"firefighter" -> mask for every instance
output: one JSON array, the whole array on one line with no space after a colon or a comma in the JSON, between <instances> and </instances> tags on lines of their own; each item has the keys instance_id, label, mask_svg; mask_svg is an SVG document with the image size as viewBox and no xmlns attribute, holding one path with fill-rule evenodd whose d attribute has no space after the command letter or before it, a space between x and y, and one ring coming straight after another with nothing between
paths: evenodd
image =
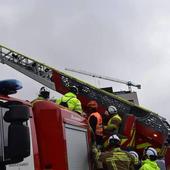
<instances>
[{"instance_id":1,"label":"firefighter","mask_svg":"<svg viewBox=\"0 0 170 170\"><path fill-rule=\"evenodd\" d=\"M114 106L109 106L106 112L105 113L106 116L108 114L110 118L106 126L104 126L104 130L107 131L114 133L118 133L118 130L120 125L122 121L122 119L119 115L117 111L117 108Z\"/></svg>"},{"instance_id":2,"label":"firefighter","mask_svg":"<svg viewBox=\"0 0 170 170\"><path fill-rule=\"evenodd\" d=\"M95 141L98 148L101 148L103 144L103 128L102 117L100 113L98 112L97 111L98 105L96 101L94 100L90 101L87 105L87 108L88 112L90 115L88 119L88 122L92 132L92 139Z\"/></svg>"},{"instance_id":3,"label":"firefighter","mask_svg":"<svg viewBox=\"0 0 170 170\"><path fill-rule=\"evenodd\" d=\"M109 106L105 112L104 115L105 115L105 119L107 118L108 120L107 125L104 126L104 148L107 149L108 145L108 137L114 134L118 134L118 132L120 125L122 121L122 119L117 112L117 110L115 106Z\"/></svg>"},{"instance_id":4,"label":"firefighter","mask_svg":"<svg viewBox=\"0 0 170 170\"><path fill-rule=\"evenodd\" d=\"M142 161L142 165L140 169L138 170L160 170L160 169L156 162L157 156L157 152L154 148L150 147L149 147L145 149L144 150L144 156L145 160Z\"/></svg>"},{"instance_id":5,"label":"firefighter","mask_svg":"<svg viewBox=\"0 0 170 170\"><path fill-rule=\"evenodd\" d=\"M141 161L139 160L139 156L137 152L133 151L129 151L129 153L133 156L135 160L134 164L134 168L135 170L139 170L139 169L141 166Z\"/></svg>"},{"instance_id":6,"label":"firefighter","mask_svg":"<svg viewBox=\"0 0 170 170\"><path fill-rule=\"evenodd\" d=\"M134 164L135 160L134 157L127 152L122 150L120 147L120 142L121 142L119 137L116 134L109 137L109 147L110 147L109 151L101 152L94 148L93 147L93 152L95 152L96 157L95 159L102 162L103 168L103 170L134 170Z\"/></svg>"},{"instance_id":7,"label":"firefighter","mask_svg":"<svg viewBox=\"0 0 170 170\"><path fill-rule=\"evenodd\" d=\"M47 91L45 87L41 87L41 89L40 89L38 97L31 102L32 104L32 106L35 102L44 100L48 100L50 96L50 92L48 90Z\"/></svg>"},{"instance_id":8,"label":"firefighter","mask_svg":"<svg viewBox=\"0 0 170 170\"><path fill-rule=\"evenodd\" d=\"M80 100L77 97L77 96L79 92L77 87L75 86L70 86L69 89L70 87L70 91L68 92L60 98L56 100L56 103L63 106L68 108L70 110L74 111L83 116L83 112L82 107Z\"/></svg>"}]
</instances>

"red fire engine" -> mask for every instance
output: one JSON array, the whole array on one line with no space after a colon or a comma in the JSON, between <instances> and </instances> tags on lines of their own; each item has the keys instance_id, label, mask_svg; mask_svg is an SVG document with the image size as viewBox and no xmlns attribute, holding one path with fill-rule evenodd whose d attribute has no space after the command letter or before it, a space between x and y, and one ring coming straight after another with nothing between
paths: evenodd
<instances>
[{"instance_id":1,"label":"red fire engine","mask_svg":"<svg viewBox=\"0 0 170 170\"><path fill-rule=\"evenodd\" d=\"M85 119L81 117L76 113L69 111L65 108L57 105L49 101L42 101L36 102L32 110L29 103L8 97L11 93L2 93L1 97L2 105L1 104L2 110L7 109L7 111L1 113L1 144L1 154L0 165L8 164L7 169L15 170L17 168L41 170L45 169L62 170L90 170L89 147L89 135L88 126ZM170 126L166 120L166 119L153 112L132 103L120 97L97 88L77 79L63 73L46 65L27 57L24 55L3 46L0 46L0 62L9 66L15 69L46 86L62 94L68 92L68 87L71 85L76 85L79 89L79 93L78 98L81 100L84 111L89 100L96 100L99 104L99 110L102 114L108 106L112 105L116 106L123 120L122 126L120 127L119 134L126 137L126 139L122 145L124 147L130 147L141 153L146 146L152 146L158 150L159 150L159 154L165 155L167 166L170 166L169 149L166 145L169 140L168 136L170 135ZM30 121L28 121L28 114L30 117ZM30 124L31 129L29 131L28 128ZM29 156L29 151L33 157ZM21 117L23 110L25 111ZM22 162L23 158L25 162Z\"/></svg>"},{"instance_id":2,"label":"red fire engine","mask_svg":"<svg viewBox=\"0 0 170 170\"><path fill-rule=\"evenodd\" d=\"M0 106L1 113L0 114L1 121L0 136L1 134L0 165L1 169L5 169L5 165L8 164L7 169L16 170L48 170L46 169L53 170L81 170L79 169L90 170L90 163L88 158L89 152L89 133L87 124L86 119L78 115L77 113L69 111L63 107L59 106L52 102L48 101L40 101L35 103L32 111L30 103L13 98L8 96L16 91L17 87L15 86L21 87L19 81L13 80L5 80L0 82L0 87L6 90L0 90L0 97L1 101ZM26 159L23 161L24 157Z\"/></svg>"}]
</instances>

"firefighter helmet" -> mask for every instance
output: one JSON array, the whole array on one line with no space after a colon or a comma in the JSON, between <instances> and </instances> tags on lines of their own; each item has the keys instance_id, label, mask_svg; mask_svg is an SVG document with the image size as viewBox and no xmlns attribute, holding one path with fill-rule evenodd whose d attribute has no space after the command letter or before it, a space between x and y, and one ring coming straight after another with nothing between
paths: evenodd
<instances>
[{"instance_id":1,"label":"firefighter helmet","mask_svg":"<svg viewBox=\"0 0 170 170\"><path fill-rule=\"evenodd\" d=\"M108 143L112 145L115 145L120 144L120 138L115 134L111 136L110 136L108 140Z\"/></svg>"},{"instance_id":2,"label":"firefighter helmet","mask_svg":"<svg viewBox=\"0 0 170 170\"><path fill-rule=\"evenodd\" d=\"M130 154L136 158L139 158L139 156L137 152L133 151L129 151Z\"/></svg>"},{"instance_id":3,"label":"firefighter helmet","mask_svg":"<svg viewBox=\"0 0 170 170\"><path fill-rule=\"evenodd\" d=\"M75 86L70 86L69 89L70 87L70 92L71 92L77 95L79 92L78 88Z\"/></svg>"},{"instance_id":4,"label":"firefighter helmet","mask_svg":"<svg viewBox=\"0 0 170 170\"><path fill-rule=\"evenodd\" d=\"M44 99L48 99L50 95L50 92L46 90L46 88L45 87L41 87L40 91L39 92L39 97L43 97Z\"/></svg>"},{"instance_id":5,"label":"firefighter helmet","mask_svg":"<svg viewBox=\"0 0 170 170\"><path fill-rule=\"evenodd\" d=\"M157 156L157 152L154 148L150 147L149 147L145 149L145 153L148 157L153 156Z\"/></svg>"},{"instance_id":6,"label":"firefighter helmet","mask_svg":"<svg viewBox=\"0 0 170 170\"><path fill-rule=\"evenodd\" d=\"M107 110L110 115L112 115L116 113L117 113L117 108L114 106L109 106Z\"/></svg>"},{"instance_id":7,"label":"firefighter helmet","mask_svg":"<svg viewBox=\"0 0 170 170\"><path fill-rule=\"evenodd\" d=\"M135 164L136 166L139 162L139 156L137 152L133 151L129 151L129 154L133 156L135 160Z\"/></svg>"}]
</instances>

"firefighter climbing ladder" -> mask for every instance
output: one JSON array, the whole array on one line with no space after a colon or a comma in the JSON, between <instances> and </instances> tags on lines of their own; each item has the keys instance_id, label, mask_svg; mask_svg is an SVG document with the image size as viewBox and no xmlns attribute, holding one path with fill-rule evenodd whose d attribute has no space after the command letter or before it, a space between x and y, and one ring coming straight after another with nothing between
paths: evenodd
<instances>
[{"instance_id":1,"label":"firefighter climbing ladder","mask_svg":"<svg viewBox=\"0 0 170 170\"><path fill-rule=\"evenodd\" d=\"M170 128L168 124L165 119L150 111L135 105L134 104L123 99L113 94L104 91L88 84L75 78L68 75L37 61L25 56L25 55L19 53L4 46L0 45L0 62L9 66L31 78L36 81L46 86L51 89L63 94L67 91L70 85L76 85L79 89L80 93L79 94L80 99L86 103L92 99L97 101L103 108L107 108L109 105L113 105L117 107L119 113L124 114L135 114L139 122L146 126L150 126L152 128L157 131L165 134L170 133Z\"/></svg>"}]
</instances>

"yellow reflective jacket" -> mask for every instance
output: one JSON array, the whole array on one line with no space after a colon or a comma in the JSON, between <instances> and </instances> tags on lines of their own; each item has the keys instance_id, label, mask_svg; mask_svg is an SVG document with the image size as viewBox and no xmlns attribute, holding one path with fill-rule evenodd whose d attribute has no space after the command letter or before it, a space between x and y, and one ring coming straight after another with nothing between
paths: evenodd
<instances>
[{"instance_id":1,"label":"yellow reflective jacket","mask_svg":"<svg viewBox=\"0 0 170 170\"><path fill-rule=\"evenodd\" d=\"M143 161L142 162L142 167L138 170L160 170L159 166L157 165L156 161L152 161L148 159L147 159Z\"/></svg>"},{"instance_id":2,"label":"yellow reflective jacket","mask_svg":"<svg viewBox=\"0 0 170 170\"><path fill-rule=\"evenodd\" d=\"M109 120L105 129L108 130L117 130L119 127L122 121L122 118L117 114L115 115L113 115Z\"/></svg>"},{"instance_id":3,"label":"yellow reflective jacket","mask_svg":"<svg viewBox=\"0 0 170 170\"><path fill-rule=\"evenodd\" d=\"M70 92L67 93L60 98L56 100L56 103L59 104L62 102L66 102L69 109L73 111L77 112L81 114L82 112L82 108L81 103L79 99L77 99L77 97L74 93Z\"/></svg>"}]
</instances>

